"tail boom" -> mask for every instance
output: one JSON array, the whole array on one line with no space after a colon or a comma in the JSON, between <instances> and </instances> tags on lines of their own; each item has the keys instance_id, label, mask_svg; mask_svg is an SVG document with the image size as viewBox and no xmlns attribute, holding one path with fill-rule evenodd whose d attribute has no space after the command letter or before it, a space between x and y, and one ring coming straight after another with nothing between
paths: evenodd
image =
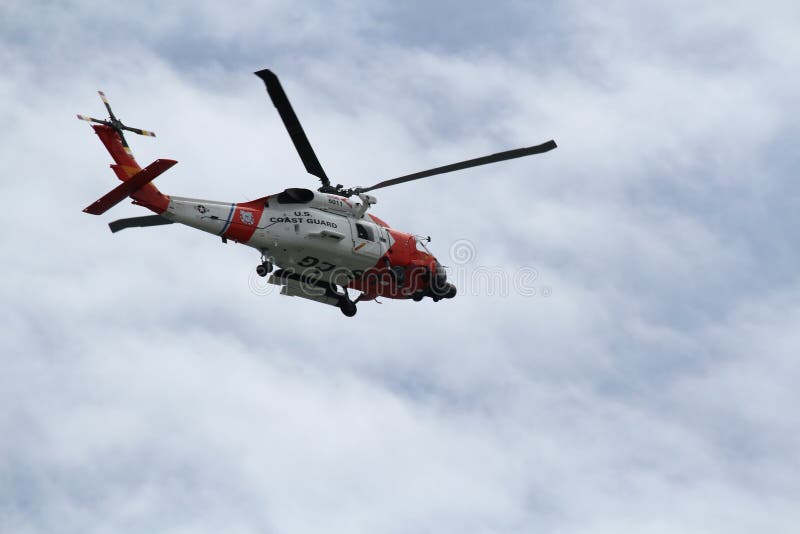
<instances>
[{"instance_id":1,"label":"tail boom","mask_svg":"<svg viewBox=\"0 0 800 534\"><path fill-rule=\"evenodd\" d=\"M94 214L103 213L129 196L133 199L134 203L145 207L158 214L164 213L169 205L169 197L161 193L155 185L151 183L156 177L174 165L177 161L166 159L159 159L144 169L137 163L128 147L123 144L121 136L113 127L102 124L93 124L92 127L111 156L115 163L111 165L112 170L123 183L119 186L83 210L87 213Z\"/></svg>"}]
</instances>

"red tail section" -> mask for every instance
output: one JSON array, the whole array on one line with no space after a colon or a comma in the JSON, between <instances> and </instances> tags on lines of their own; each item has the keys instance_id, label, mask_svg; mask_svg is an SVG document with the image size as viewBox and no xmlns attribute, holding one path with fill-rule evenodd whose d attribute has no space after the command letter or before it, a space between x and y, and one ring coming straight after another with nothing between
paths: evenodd
<instances>
[{"instance_id":1,"label":"red tail section","mask_svg":"<svg viewBox=\"0 0 800 534\"><path fill-rule=\"evenodd\" d=\"M111 167L119 179L125 182L131 180L134 176L139 175L138 180L134 181L131 188L121 187L114 190L118 193L123 193L132 197L135 204L141 205L159 214L165 212L169 204L169 197L161 193L149 180L138 188L138 181L144 181L146 175L140 175L142 169L136 161L128 148L124 146L120 137L115 129L107 125L93 124L93 128L115 162ZM156 176L174 164L174 161L165 168L160 170ZM160 161L171 161L173 160L156 160ZM108 198L106 203L112 199Z\"/></svg>"},{"instance_id":2,"label":"red tail section","mask_svg":"<svg viewBox=\"0 0 800 534\"><path fill-rule=\"evenodd\" d=\"M177 163L175 160L159 159L154 162L125 181L82 211L96 215L100 215L129 196L136 195L144 186L148 184L165 171Z\"/></svg>"}]
</instances>

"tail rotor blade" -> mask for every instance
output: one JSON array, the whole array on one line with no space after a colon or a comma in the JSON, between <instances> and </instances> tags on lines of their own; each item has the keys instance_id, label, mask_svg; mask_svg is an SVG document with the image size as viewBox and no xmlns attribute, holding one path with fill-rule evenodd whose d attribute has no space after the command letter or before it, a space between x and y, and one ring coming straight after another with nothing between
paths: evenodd
<instances>
[{"instance_id":1,"label":"tail rotor blade","mask_svg":"<svg viewBox=\"0 0 800 534\"><path fill-rule=\"evenodd\" d=\"M128 131L142 135L151 137L155 137L155 133L151 131L125 126L114 114L110 106L108 99L103 91L98 92L109 114L109 119L105 120L101 120L93 117L78 114L77 119L100 124L114 129L118 135L121 143L125 150L130 153L130 148L127 141L122 131Z\"/></svg>"},{"instance_id":2,"label":"tail rotor blade","mask_svg":"<svg viewBox=\"0 0 800 534\"><path fill-rule=\"evenodd\" d=\"M117 120L110 106L110 104L104 92L102 91L97 91L100 96L108 112L110 117L113 121Z\"/></svg>"},{"instance_id":3,"label":"tail rotor blade","mask_svg":"<svg viewBox=\"0 0 800 534\"><path fill-rule=\"evenodd\" d=\"M108 125L110 125L111 124L107 121L84 115L78 114L77 117L78 119L86 121L91 122Z\"/></svg>"},{"instance_id":4,"label":"tail rotor blade","mask_svg":"<svg viewBox=\"0 0 800 534\"><path fill-rule=\"evenodd\" d=\"M156 135L154 132L132 127L122 126L121 128L125 130L145 136L156 137Z\"/></svg>"}]
</instances>

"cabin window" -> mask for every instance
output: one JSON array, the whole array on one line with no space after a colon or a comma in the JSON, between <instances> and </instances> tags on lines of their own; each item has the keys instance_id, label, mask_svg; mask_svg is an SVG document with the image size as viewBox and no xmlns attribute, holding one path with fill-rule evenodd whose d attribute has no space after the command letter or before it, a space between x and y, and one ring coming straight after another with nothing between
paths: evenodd
<instances>
[{"instance_id":1,"label":"cabin window","mask_svg":"<svg viewBox=\"0 0 800 534\"><path fill-rule=\"evenodd\" d=\"M357 234L358 238L371 241L375 241L374 231L371 227L364 225L360 223L356 223Z\"/></svg>"}]
</instances>

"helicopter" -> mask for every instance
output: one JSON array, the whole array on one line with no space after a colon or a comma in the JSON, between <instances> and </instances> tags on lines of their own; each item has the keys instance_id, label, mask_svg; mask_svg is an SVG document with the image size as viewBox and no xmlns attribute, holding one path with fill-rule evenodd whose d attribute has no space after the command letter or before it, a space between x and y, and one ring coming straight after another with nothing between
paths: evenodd
<instances>
[{"instance_id":1,"label":"helicopter","mask_svg":"<svg viewBox=\"0 0 800 534\"><path fill-rule=\"evenodd\" d=\"M298 297L337 307L348 317L355 316L358 302L375 300L379 297L420 301L427 297L436 302L456 297L457 289L447 278L446 270L425 245L430 239L396 229L368 210L378 202L371 191L445 173L546 152L558 147L553 140L534 146L505 151L385 180L367 187L334 186L322 167L299 120L277 76L268 68L253 73L261 79L308 173L318 178L322 184L316 191L302 187L291 187L277 193L249 201L234 203L164 195L152 181L178 162L171 159L158 159L142 169L135 159L123 132L155 137L152 131L127 126L115 115L105 94L98 91L109 116L106 120L78 114L79 119L89 122L114 161L111 168L122 183L84 209L85 214L101 215L127 198L156 214L115 220L108 225L113 232L136 227L147 227L179 223L220 237L223 243L231 241L252 247L261 254L256 273L281 289L280 294ZM350 297L349 289L360 293L355 300Z\"/></svg>"}]
</instances>

